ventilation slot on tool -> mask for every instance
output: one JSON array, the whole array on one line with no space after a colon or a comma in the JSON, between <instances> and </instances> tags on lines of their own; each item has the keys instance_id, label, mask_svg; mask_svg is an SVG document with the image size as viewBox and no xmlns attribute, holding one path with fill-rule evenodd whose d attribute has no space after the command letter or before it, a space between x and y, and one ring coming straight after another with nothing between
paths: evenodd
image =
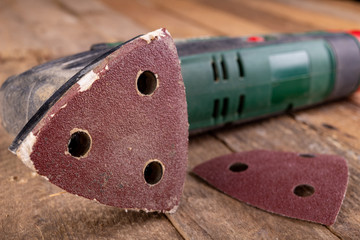
<instances>
[{"instance_id":1,"label":"ventilation slot on tool","mask_svg":"<svg viewBox=\"0 0 360 240\"><path fill-rule=\"evenodd\" d=\"M221 61L221 65L222 71L223 79L226 80L228 79L228 75L225 63L223 57L222 57Z\"/></svg>"},{"instance_id":2,"label":"ventilation slot on tool","mask_svg":"<svg viewBox=\"0 0 360 240\"><path fill-rule=\"evenodd\" d=\"M244 95L240 95L239 100L239 102L237 112L240 116L241 115L243 111L245 97Z\"/></svg>"},{"instance_id":3,"label":"ventilation slot on tool","mask_svg":"<svg viewBox=\"0 0 360 240\"><path fill-rule=\"evenodd\" d=\"M212 64L213 75L214 81L218 81L219 79L219 77L217 67L214 60L210 63Z\"/></svg>"},{"instance_id":4,"label":"ventilation slot on tool","mask_svg":"<svg viewBox=\"0 0 360 240\"><path fill-rule=\"evenodd\" d=\"M213 118L217 118L219 115L219 99L215 99L214 103L213 112Z\"/></svg>"},{"instance_id":5,"label":"ventilation slot on tool","mask_svg":"<svg viewBox=\"0 0 360 240\"><path fill-rule=\"evenodd\" d=\"M229 98L224 98L223 101L223 107L221 113L221 114L224 118L226 116L228 112Z\"/></svg>"},{"instance_id":6,"label":"ventilation slot on tool","mask_svg":"<svg viewBox=\"0 0 360 240\"><path fill-rule=\"evenodd\" d=\"M241 61L240 55L237 55L237 63L239 71L239 75L241 79L242 78L244 77L244 72L242 60Z\"/></svg>"}]
</instances>

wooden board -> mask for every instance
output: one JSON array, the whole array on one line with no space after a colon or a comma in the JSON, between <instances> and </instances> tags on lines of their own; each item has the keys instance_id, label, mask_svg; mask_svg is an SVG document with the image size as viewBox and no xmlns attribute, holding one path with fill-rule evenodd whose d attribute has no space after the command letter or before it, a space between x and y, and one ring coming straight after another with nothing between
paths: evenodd
<instances>
[{"instance_id":1,"label":"wooden board","mask_svg":"<svg viewBox=\"0 0 360 240\"><path fill-rule=\"evenodd\" d=\"M232 239L360 239L360 143L359 139L360 93L356 92L351 98L310 109L257 122L210 132L190 138L188 172L180 207L175 214L163 214L126 211L103 205L67 193L32 172L7 150L13 137L0 128L0 239ZM177 38L224 35L230 36L259 33L304 31L320 29L343 29L360 27L360 20L357 14L360 4L352 1L343 2L308 0L301 1L287 0L268 1L226 0L222 1L208 0L176 0L162 1L158 0L118 1L102 0L80 1L60 0L5 0L0 2L0 82L33 66L55 58L87 49L93 43L123 40L164 26ZM198 164L220 155L254 149L262 149L330 154L337 154L347 159L350 171L349 185L345 200L335 224L329 227L317 224L291 219L266 212L237 201L221 193L191 173L191 169Z\"/></svg>"}]
</instances>

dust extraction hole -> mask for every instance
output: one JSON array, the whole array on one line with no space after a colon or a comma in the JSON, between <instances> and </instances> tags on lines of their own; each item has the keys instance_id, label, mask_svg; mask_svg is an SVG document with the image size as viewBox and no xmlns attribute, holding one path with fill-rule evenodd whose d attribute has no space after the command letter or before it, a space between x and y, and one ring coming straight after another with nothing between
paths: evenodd
<instances>
[{"instance_id":1,"label":"dust extraction hole","mask_svg":"<svg viewBox=\"0 0 360 240\"><path fill-rule=\"evenodd\" d=\"M237 163L232 164L229 168L230 171L235 172L240 172L244 171L248 169L248 165L240 162L235 162Z\"/></svg>"},{"instance_id":2,"label":"dust extraction hole","mask_svg":"<svg viewBox=\"0 0 360 240\"><path fill-rule=\"evenodd\" d=\"M313 187L309 185L304 184L296 186L294 190L294 194L300 197L308 197L314 194L315 190L314 187Z\"/></svg>"},{"instance_id":3,"label":"dust extraction hole","mask_svg":"<svg viewBox=\"0 0 360 240\"><path fill-rule=\"evenodd\" d=\"M155 75L155 74L150 71L143 71L145 72L141 73L137 80L137 88L140 93L144 95L150 95L156 90L157 86L157 79Z\"/></svg>"},{"instance_id":4,"label":"dust extraction hole","mask_svg":"<svg viewBox=\"0 0 360 240\"><path fill-rule=\"evenodd\" d=\"M91 145L91 138L89 134L83 131L78 131L72 134L68 144L68 151L72 156L77 157L81 157L85 155L89 150Z\"/></svg>"},{"instance_id":5,"label":"dust extraction hole","mask_svg":"<svg viewBox=\"0 0 360 240\"><path fill-rule=\"evenodd\" d=\"M162 178L163 174L163 165L158 161L152 161L146 165L144 172L144 177L146 182L151 185L157 184Z\"/></svg>"}]
</instances>

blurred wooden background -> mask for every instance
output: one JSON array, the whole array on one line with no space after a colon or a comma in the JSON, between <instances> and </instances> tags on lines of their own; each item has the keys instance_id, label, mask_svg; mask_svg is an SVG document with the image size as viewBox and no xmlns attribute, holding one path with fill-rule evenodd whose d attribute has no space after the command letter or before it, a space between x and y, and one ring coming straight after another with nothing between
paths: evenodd
<instances>
[{"instance_id":1,"label":"blurred wooden background","mask_svg":"<svg viewBox=\"0 0 360 240\"><path fill-rule=\"evenodd\" d=\"M335 154L347 159L350 171L348 191L336 223L330 227L274 215L239 202L221 193L191 174L187 175L181 206L175 214L163 214L126 211L104 205L66 193L30 171L14 156L7 149L13 138L0 127L0 239L232 239L360 239L360 142L358 137L360 116L360 92L347 99L289 115L285 115L232 128L219 130L190 138L189 171L196 165L217 156L232 152L259 149ZM234 36L276 32L294 32L324 29L360 29L360 3L354 1L296 0L221 0L135 0L131 1L91 0L0 0L0 82L33 66L55 58L85 50L93 43L126 40L143 33L166 26L174 38L227 35Z\"/></svg>"}]
</instances>

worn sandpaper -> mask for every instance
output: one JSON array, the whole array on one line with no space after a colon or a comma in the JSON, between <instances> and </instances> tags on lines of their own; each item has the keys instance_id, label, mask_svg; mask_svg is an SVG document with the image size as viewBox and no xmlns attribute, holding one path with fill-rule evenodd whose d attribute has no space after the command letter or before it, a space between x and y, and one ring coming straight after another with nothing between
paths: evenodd
<instances>
[{"instance_id":1,"label":"worn sandpaper","mask_svg":"<svg viewBox=\"0 0 360 240\"><path fill-rule=\"evenodd\" d=\"M348 181L348 171L346 160L338 156L328 155L323 155L301 154L286 152L278 152L261 150L237 153L221 156L199 165L193 169L193 172L221 191L241 201L270 212L290 217L319 223L327 225L333 224L340 209L345 194Z\"/></svg>"},{"instance_id":2,"label":"worn sandpaper","mask_svg":"<svg viewBox=\"0 0 360 240\"><path fill-rule=\"evenodd\" d=\"M187 110L185 92L178 55L173 41L169 33L164 28L136 38L125 44L104 59L93 69L87 73L66 91L62 97L53 105L22 142L16 152L26 165L35 170L54 184L71 193L109 205L129 209L139 209L150 211L174 212L179 204L184 182L187 162L188 133Z\"/></svg>"}]
</instances>

